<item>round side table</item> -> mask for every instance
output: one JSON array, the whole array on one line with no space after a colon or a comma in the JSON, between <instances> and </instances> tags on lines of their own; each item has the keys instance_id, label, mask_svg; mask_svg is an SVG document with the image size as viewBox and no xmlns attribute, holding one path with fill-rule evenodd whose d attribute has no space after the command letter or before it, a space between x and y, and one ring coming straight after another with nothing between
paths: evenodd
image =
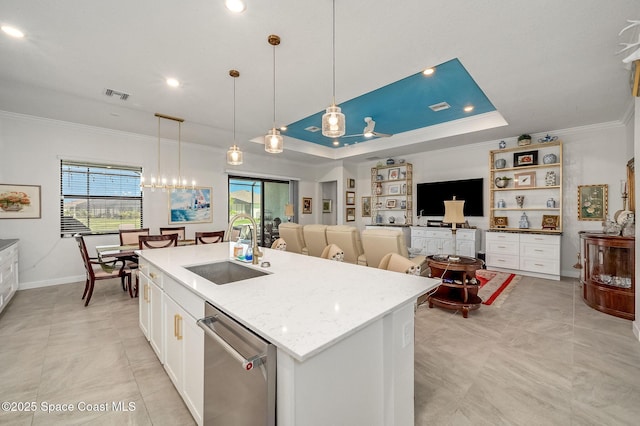
<instances>
[{"instance_id":1,"label":"round side table","mask_svg":"<svg viewBox=\"0 0 640 426\"><path fill-rule=\"evenodd\" d=\"M475 271L481 268L483 264L482 260L470 257L456 256L455 260L440 256L427 256L427 263L431 270L431 277L437 278L441 278L442 282L434 294L430 295L427 299L429 308L433 308L434 305L443 308L453 310L461 310L464 318L468 318L468 312L479 308L483 300L477 295L479 287L475 279Z\"/></svg>"}]
</instances>

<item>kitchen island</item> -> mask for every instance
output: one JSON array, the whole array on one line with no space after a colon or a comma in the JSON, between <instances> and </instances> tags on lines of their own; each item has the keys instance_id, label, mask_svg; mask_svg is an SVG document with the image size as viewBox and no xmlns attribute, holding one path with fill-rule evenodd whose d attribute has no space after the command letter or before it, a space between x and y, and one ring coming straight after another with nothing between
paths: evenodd
<instances>
[{"instance_id":1,"label":"kitchen island","mask_svg":"<svg viewBox=\"0 0 640 426\"><path fill-rule=\"evenodd\" d=\"M263 248L265 255L260 261L269 261L271 267L247 266L266 271L267 275L223 285L217 285L184 268L189 266L229 260L230 243L214 244L140 251L141 327L198 423L202 423L202 384L197 380L203 364L203 334L193 323L204 315L204 301L210 303L253 332L277 346L277 417L279 425L324 424L413 425L414 305L417 298L437 285L436 280ZM168 366L174 358L170 353L171 335L184 337L182 358L177 368ZM161 319L169 310L157 307L162 299L178 305L180 321ZM184 332L174 329L184 322Z\"/></svg>"}]
</instances>

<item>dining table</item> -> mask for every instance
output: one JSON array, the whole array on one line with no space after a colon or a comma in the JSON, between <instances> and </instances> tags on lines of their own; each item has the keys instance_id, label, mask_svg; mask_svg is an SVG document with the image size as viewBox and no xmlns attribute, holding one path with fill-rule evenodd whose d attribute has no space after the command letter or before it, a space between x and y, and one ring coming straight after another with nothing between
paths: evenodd
<instances>
[{"instance_id":1,"label":"dining table","mask_svg":"<svg viewBox=\"0 0 640 426\"><path fill-rule=\"evenodd\" d=\"M102 262L115 259L119 259L137 264L138 262L138 255L136 254L136 250L140 250L139 245L135 244L129 245L100 245L96 246L96 250L99 260ZM178 240L177 246L187 246L196 244L196 239L187 239L185 240ZM136 274L135 287L132 293L134 297L138 297L138 283L137 276ZM132 269L137 269L137 266L133 265Z\"/></svg>"}]
</instances>

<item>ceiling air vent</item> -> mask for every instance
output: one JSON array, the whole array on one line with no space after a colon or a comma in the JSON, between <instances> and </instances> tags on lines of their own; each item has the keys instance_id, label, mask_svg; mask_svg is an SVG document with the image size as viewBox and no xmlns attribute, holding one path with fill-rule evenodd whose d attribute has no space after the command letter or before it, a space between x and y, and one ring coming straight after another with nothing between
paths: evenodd
<instances>
[{"instance_id":1,"label":"ceiling air vent","mask_svg":"<svg viewBox=\"0 0 640 426\"><path fill-rule=\"evenodd\" d=\"M316 126L310 126L304 129L305 130L311 132L317 132L321 130L322 129Z\"/></svg>"},{"instance_id":2,"label":"ceiling air vent","mask_svg":"<svg viewBox=\"0 0 640 426\"><path fill-rule=\"evenodd\" d=\"M436 112L448 109L450 108L450 105L446 102L443 102L435 104L429 106L429 108L435 112Z\"/></svg>"},{"instance_id":3,"label":"ceiling air vent","mask_svg":"<svg viewBox=\"0 0 640 426\"><path fill-rule=\"evenodd\" d=\"M105 89L104 95L111 97L118 97L123 101L127 100L130 95L127 93L110 89Z\"/></svg>"}]
</instances>

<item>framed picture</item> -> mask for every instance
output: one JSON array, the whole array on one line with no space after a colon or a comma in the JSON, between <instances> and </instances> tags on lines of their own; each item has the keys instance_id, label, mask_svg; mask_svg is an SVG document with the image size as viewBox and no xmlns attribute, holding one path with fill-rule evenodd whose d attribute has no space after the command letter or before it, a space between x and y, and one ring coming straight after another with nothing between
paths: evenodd
<instances>
[{"instance_id":1,"label":"framed picture","mask_svg":"<svg viewBox=\"0 0 640 426\"><path fill-rule=\"evenodd\" d=\"M330 199L323 199L323 213L331 213L332 211L332 200Z\"/></svg>"},{"instance_id":2,"label":"framed picture","mask_svg":"<svg viewBox=\"0 0 640 426\"><path fill-rule=\"evenodd\" d=\"M37 219L41 218L41 185L22 185L0 184L0 219Z\"/></svg>"},{"instance_id":3,"label":"framed picture","mask_svg":"<svg viewBox=\"0 0 640 426\"><path fill-rule=\"evenodd\" d=\"M514 167L529 166L538 164L538 150L534 151L522 152L517 152L513 154L513 163Z\"/></svg>"},{"instance_id":4,"label":"framed picture","mask_svg":"<svg viewBox=\"0 0 640 426\"><path fill-rule=\"evenodd\" d=\"M499 217L497 216L493 218L493 227L498 228L506 228L508 225L508 217Z\"/></svg>"},{"instance_id":5,"label":"framed picture","mask_svg":"<svg viewBox=\"0 0 640 426\"><path fill-rule=\"evenodd\" d=\"M168 191L169 215L169 224L200 223L212 222L211 193L213 188L209 187L198 187L188 190L184 190Z\"/></svg>"},{"instance_id":6,"label":"framed picture","mask_svg":"<svg viewBox=\"0 0 640 426\"><path fill-rule=\"evenodd\" d=\"M369 196L362 196L361 199L362 217L371 217L371 197Z\"/></svg>"},{"instance_id":7,"label":"framed picture","mask_svg":"<svg viewBox=\"0 0 640 426\"><path fill-rule=\"evenodd\" d=\"M400 185L395 184L393 185L389 185L388 189L388 193L391 195L396 195L400 194Z\"/></svg>"},{"instance_id":8,"label":"framed picture","mask_svg":"<svg viewBox=\"0 0 640 426\"><path fill-rule=\"evenodd\" d=\"M588 221L602 221L607 217L608 203L608 184L603 184L599 185L578 185L578 219Z\"/></svg>"},{"instance_id":9,"label":"framed picture","mask_svg":"<svg viewBox=\"0 0 640 426\"><path fill-rule=\"evenodd\" d=\"M554 230L558 228L559 227L559 223L560 217L557 215L543 215L542 222L542 228L545 229Z\"/></svg>"},{"instance_id":10,"label":"framed picture","mask_svg":"<svg viewBox=\"0 0 640 426\"><path fill-rule=\"evenodd\" d=\"M303 197L303 206L302 213L305 214L311 214L312 212L312 198L308 197Z\"/></svg>"},{"instance_id":11,"label":"framed picture","mask_svg":"<svg viewBox=\"0 0 640 426\"><path fill-rule=\"evenodd\" d=\"M355 179L350 178L348 179L347 180L347 188L352 189L356 188L355 187Z\"/></svg>"},{"instance_id":12,"label":"framed picture","mask_svg":"<svg viewBox=\"0 0 640 426\"><path fill-rule=\"evenodd\" d=\"M346 208L346 222L351 222L355 221L355 208Z\"/></svg>"},{"instance_id":13,"label":"framed picture","mask_svg":"<svg viewBox=\"0 0 640 426\"><path fill-rule=\"evenodd\" d=\"M530 188L536 186L536 173L532 171L533 172L529 172L515 173L514 176L514 186L517 188Z\"/></svg>"},{"instance_id":14,"label":"framed picture","mask_svg":"<svg viewBox=\"0 0 640 426\"><path fill-rule=\"evenodd\" d=\"M347 191L346 194L346 205L355 205L355 192L351 191Z\"/></svg>"},{"instance_id":15,"label":"framed picture","mask_svg":"<svg viewBox=\"0 0 640 426\"><path fill-rule=\"evenodd\" d=\"M388 172L388 180L395 180L399 179L400 169L401 168L390 168Z\"/></svg>"},{"instance_id":16,"label":"framed picture","mask_svg":"<svg viewBox=\"0 0 640 426\"><path fill-rule=\"evenodd\" d=\"M387 199L386 202L386 208L396 208L397 204L397 200L395 199Z\"/></svg>"}]
</instances>

